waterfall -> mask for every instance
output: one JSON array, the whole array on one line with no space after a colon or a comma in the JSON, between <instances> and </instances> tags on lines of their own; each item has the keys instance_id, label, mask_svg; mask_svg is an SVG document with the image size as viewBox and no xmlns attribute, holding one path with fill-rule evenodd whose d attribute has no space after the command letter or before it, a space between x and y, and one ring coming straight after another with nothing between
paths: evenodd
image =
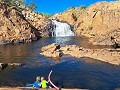
<instances>
[{"instance_id":1,"label":"waterfall","mask_svg":"<svg viewBox=\"0 0 120 90\"><path fill-rule=\"evenodd\" d=\"M70 25L66 24L68 23L59 22L55 20L52 20L52 22L54 26L52 34L53 37L60 37L71 36L75 36L74 32L72 31Z\"/></svg>"}]
</instances>

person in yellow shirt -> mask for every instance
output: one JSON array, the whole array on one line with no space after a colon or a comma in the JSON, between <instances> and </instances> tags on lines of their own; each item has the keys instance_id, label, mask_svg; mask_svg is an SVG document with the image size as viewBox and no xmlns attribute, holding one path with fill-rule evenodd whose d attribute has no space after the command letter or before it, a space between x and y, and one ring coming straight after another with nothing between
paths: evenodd
<instances>
[{"instance_id":1,"label":"person in yellow shirt","mask_svg":"<svg viewBox=\"0 0 120 90\"><path fill-rule=\"evenodd\" d=\"M45 77L41 77L41 83L40 84L41 88L46 89L47 87L48 82L43 78Z\"/></svg>"}]
</instances>

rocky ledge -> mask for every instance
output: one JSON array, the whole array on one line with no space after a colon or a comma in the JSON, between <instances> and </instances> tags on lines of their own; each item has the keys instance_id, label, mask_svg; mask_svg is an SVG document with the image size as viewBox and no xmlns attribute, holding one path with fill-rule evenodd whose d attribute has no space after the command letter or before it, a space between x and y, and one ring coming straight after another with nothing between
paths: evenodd
<instances>
[{"instance_id":1,"label":"rocky ledge","mask_svg":"<svg viewBox=\"0 0 120 90\"><path fill-rule=\"evenodd\" d=\"M41 49L42 51L42 53L39 53L44 56L53 58L58 57L60 57L64 54L68 54L74 57L80 58L83 57L93 58L94 60L98 60L112 64L116 65L120 65L120 50L118 49L91 49L85 48L75 45L67 45L63 47L59 47L61 46L57 44L51 44L47 46L46 46Z\"/></svg>"}]
</instances>

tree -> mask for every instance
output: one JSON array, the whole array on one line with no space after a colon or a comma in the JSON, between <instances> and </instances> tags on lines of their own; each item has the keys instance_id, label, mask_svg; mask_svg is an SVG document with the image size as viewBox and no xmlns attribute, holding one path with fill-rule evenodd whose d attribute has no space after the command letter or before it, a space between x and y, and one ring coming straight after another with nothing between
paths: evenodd
<instances>
[{"instance_id":1,"label":"tree","mask_svg":"<svg viewBox=\"0 0 120 90\"><path fill-rule=\"evenodd\" d=\"M10 5L15 6L17 2L22 3L20 4L25 4L25 0L3 0L1 1Z\"/></svg>"},{"instance_id":2,"label":"tree","mask_svg":"<svg viewBox=\"0 0 120 90\"><path fill-rule=\"evenodd\" d=\"M83 5L79 7L82 9L86 9L86 6Z\"/></svg>"},{"instance_id":3,"label":"tree","mask_svg":"<svg viewBox=\"0 0 120 90\"><path fill-rule=\"evenodd\" d=\"M32 0L28 6L30 9L34 11L37 7L37 6Z\"/></svg>"},{"instance_id":4,"label":"tree","mask_svg":"<svg viewBox=\"0 0 120 90\"><path fill-rule=\"evenodd\" d=\"M25 4L25 0L15 0L22 4Z\"/></svg>"}]
</instances>

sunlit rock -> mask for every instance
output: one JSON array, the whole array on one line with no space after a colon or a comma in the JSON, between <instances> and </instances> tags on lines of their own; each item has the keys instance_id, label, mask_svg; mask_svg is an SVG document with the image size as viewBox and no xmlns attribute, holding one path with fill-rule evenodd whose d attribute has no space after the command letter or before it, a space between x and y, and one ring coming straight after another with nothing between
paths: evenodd
<instances>
[{"instance_id":1,"label":"sunlit rock","mask_svg":"<svg viewBox=\"0 0 120 90\"><path fill-rule=\"evenodd\" d=\"M64 54L68 54L74 57L80 58L84 57L93 58L95 60L97 60L105 62L116 65L119 65L120 63L120 54L119 50L117 51L118 50L109 49L111 50L107 49L91 49L80 47L76 45L67 45L63 47L61 47L58 49L56 48L56 44L53 44L46 46L42 48L43 53L42 51L41 55L48 57L60 57ZM59 46L58 43L57 45ZM46 49L43 49L44 48ZM52 48L54 49L51 49Z\"/></svg>"}]
</instances>

